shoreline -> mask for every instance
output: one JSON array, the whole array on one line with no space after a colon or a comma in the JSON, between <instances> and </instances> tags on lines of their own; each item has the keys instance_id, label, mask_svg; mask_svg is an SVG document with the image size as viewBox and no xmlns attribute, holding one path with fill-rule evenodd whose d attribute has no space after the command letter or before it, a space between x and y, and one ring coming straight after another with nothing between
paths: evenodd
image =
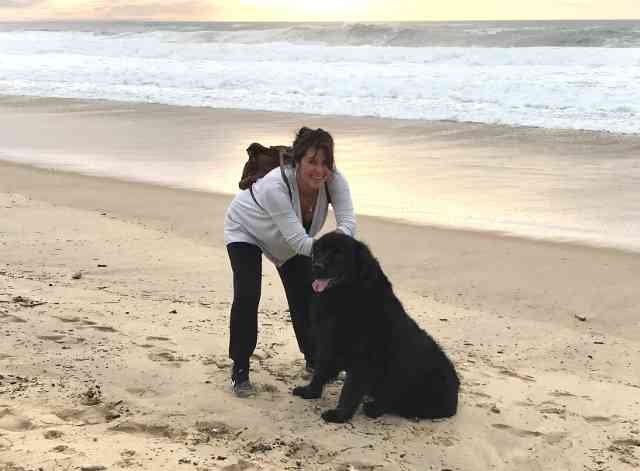
<instances>
[{"instance_id":1,"label":"shoreline","mask_svg":"<svg viewBox=\"0 0 640 471\"><path fill-rule=\"evenodd\" d=\"M58 101L63 103L74 104L92 103L113 106L126 106L183 108L195 110L237 113L272 115L277 118L292 116L297 117L303 122L306 118L315 120L319 119L340 120L358 120L378 122L385 124L398 123L402 126L422 127L426 128L450 125L470 128L467 130L473 130L478 128L493 129L502 135L511 131L518 131L528 134L536 133L549 134L556 134L560 137L570 134L581 135L586 138L599 139L604 137L637 138L640 142L640 132L617 132L606 130L597 130L573 128L548 128L530 125L513 125L498 123L488 123L477 121L459 121L448 119L432 120L422 119L385 117L370 115L317 114L313 113L233 108L215 107L203 105L171 104L158 102L128 101L99 98L87 98L52 96L30 95L5 95L0 93L0 105L15 102L23 102L19 105L25 105L24 101Z\"/></svg>"},{"instance_id":2,"label":"shoreline","mask_svg":"<svg viewBox=\"0 0 640 471\"><path fill-rule=\"evenodd\" d=\"M0 159L94 175L230 195L237 192L236 183L248 140L270 144L290 141L292 132L302 123L327 129L340 129L339 152L343 155L353 155L358 163L345 161L344 165L351 178L357 212L405 224L487 232L512 237L640 252L640 241L635 240L632 230L620 224L608 225L606 219L599 225L577 223L564 225L558 217L563 204L575 206L572 190L559 194L558 209L546 220L544 205L553 200L536 199L535 193L519 192L518 187L540 185L540 192L572 187L569 166L592 166L591 157L597 162L596 167L585 171L600 172L583 176L585 186L600 179L611 179L606 166L616 161L633 173L634 157L640 149L640 136L620 135L605 132L560 130L442 121L425 121L296 114L91 100L0 96L0 123L7 131L0 148ZM414 176L406 173L391 182L391 193L380 178L367 181L364 158L383 159L390 153L421 156L420 171L428 180L421 185L429 189L412 196L412 186L403 194L398 185ZM573 208L578 213L591 205L606 207L622 197L612 191L591 198ZM633 197L628 195L620 212L621 217L633 211ZM411 198L430 198L429 209L419 207ZM513 155L521 155L521 162L503 174ZM535 210L530 219L517 215L528 208ZM482 196L487 202L474 209L475 196ZM494 165L501 179L486 178ZM456 179L456 184L443 184L440 180L445 176ZM602 214L586 213L582 219L587 222ZM487 168L472 175L474 165ZM564 157L560 163L552 162L555 155ZM462 176L453 176L452 168ZM454 186L470 189L457 191Z\"/></svg>"}]
</instances>

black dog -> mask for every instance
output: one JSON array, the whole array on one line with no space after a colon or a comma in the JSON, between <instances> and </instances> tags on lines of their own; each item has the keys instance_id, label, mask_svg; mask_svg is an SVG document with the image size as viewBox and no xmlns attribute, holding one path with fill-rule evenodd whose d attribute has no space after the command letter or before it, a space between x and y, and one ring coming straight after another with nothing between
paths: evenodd
<instances>
[{"instance_id":1,"label":"black dog","mask_svg":"<svg viewBox=\"0 0 640 471\"><path fill-rule=\"evenodd\" d=\"M344 422L350 420L366 394L374 400L363 404L364 413L372 419L388 412L406 417L439 418L454 416L457 410L459 382L454 366L436 342L410 318L393 292L392 286L366 245L344 234L334 232L325 235L315 242L313 252L313 287L315 292L311 310L317 349L314 376L309 385L294 388L293 394L306 399L319 398L326 383L336 376L339 371L346 370L347 374L337 407L321 414L326 422Z\"/></svg>"}]
</instances>

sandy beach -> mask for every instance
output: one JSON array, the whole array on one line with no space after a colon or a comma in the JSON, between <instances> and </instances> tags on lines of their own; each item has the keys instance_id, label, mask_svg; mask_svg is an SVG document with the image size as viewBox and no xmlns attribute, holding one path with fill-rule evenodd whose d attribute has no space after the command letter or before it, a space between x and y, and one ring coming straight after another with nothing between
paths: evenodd
<instances>
[{"instance_id":1,"label":"sandy beach","mask_svg":"<svg viewBox=\"0 0 640 471\"><path fill-rule=\"evenodd\" d=\"M341 384L330 385L321 401L303 401L290 395L291 388L304 382L303 362L296 346L280 281L274 269L265 262L258 348L251 364L258 394L250 399L238 399L230 392L227 346L231 288L230 269L222 239L222 221L230 196L46 169L0 160L0 471L109 469L282 470L631 470L640 465L640 268L640 254L620 250L510 237L499 234L420 226L366 216L358 217L358 232L379 259L409 313L442 344L458 368L463 383L458 416L448 420L415 422L387 415L373 421L358 413L349 425L324 425L318 413L335 403ZM70 112L64 100L45 100L17 117L20 99L5 98L0 109L0 135L4 147L22 148L30 142L38 153L119 152L133 148L152 154L178 133L158 126L153 112L184 113L194 132L166 152L200 153L206 126L193 126L201 109L129 105L130 112L99 109ZM577 133L521 130L499 139L501 128L440 123L431 128L457 152L474 152L495 137L504 152L534 152L567 144ZM366 118L308 117L309 124L327 123L366 144L368 136L409 133L409 127L380 119L375 130ZM225 150L241 149L245 142L236 139L251 114L257 121L266 114L218 110L221 128L234 131L219 140ZM639 146L636 138L622 141L605 134L585 133L578 144L587 152L631 152ZM295 127L301 116L272 113L262 135ZM152 135L164 136L153 150L147 147Z\"/></svg>"}]
</instances>

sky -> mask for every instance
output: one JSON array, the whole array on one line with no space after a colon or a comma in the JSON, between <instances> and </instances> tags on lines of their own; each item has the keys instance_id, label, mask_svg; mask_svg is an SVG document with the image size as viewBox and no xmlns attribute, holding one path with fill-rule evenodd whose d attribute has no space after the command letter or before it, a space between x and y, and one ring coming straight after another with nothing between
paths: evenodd
<instances>
[{"instance_id":1,"label":"sky","mask_svg":"<svg viewBox=\"0 0 640 471\"><path fill-rule=\"evenodd\" d=\"M0 0L0 21L30 20L115 19L148 20L233 21L399 21L460 20L523 20L546 19L640 19L640 0L398 0Z\"/></svg>"}]
</instances>

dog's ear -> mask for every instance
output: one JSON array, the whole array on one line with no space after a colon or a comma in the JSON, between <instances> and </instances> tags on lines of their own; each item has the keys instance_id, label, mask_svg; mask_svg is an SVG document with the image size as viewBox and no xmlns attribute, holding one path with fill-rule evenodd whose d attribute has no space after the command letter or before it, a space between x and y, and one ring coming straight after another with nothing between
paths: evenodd
<instances>
[{"instance_id":1,"label":"dog's ear","mask_svg":"<svg viewBox=\"0 0 640 471\"><path fill-rule=\"evenodd\" d=\"M357 275L359 279L364 285L369 286L373 285L373 284L378 277L380 271L380 267L378 261L374 257L368 247L363 243L358 241L356 248L356 265Z\"/></svg>"}]
</instances>

